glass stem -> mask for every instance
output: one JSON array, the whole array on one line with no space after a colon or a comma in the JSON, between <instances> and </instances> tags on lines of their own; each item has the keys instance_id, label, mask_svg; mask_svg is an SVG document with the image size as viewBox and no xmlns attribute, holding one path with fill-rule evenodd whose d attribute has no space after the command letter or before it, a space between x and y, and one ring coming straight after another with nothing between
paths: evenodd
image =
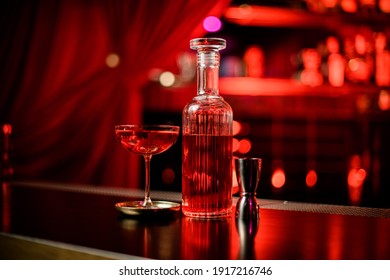
<instances>
[{"instance_id":1,"label":"glass stem","mask_svg":"<svg viewBox=\"0 0 390 280\"><path fill-rule=\"evenodd\" d=\"M145 163L145 197L144 199L143 206L147 208L151 208L152 206L152 202L150 196L150 163L152 156L150 155L144 155Z\"/></svg>"}]
</instances>

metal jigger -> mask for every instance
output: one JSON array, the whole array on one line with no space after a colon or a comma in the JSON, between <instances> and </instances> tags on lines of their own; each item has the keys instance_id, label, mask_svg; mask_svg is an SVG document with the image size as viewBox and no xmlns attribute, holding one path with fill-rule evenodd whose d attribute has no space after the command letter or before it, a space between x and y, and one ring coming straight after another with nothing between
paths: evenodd
<instances>
[{"instance_id":1,"label":"metal jigger","mask_svg":"<svg viewBox=\"0 0 390 280\"><path fill-rule=\"evenodd\" d=\"M258 158L235 158L235 163L236 173L239 189L240 197L236 205L236 210L235 214L236 222L236 227L240 237L240 259L254 259L254 240L257 233L260 219L259 205L256 196L256 192L260 178L261 171L262 159Z\"/></svg>"}]
</instances>

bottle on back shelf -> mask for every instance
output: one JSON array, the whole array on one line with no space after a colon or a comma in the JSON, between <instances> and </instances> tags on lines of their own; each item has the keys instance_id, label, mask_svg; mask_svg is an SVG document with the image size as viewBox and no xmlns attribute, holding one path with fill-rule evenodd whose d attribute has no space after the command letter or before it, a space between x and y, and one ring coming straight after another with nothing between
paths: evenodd
<instances>
[{"instance_id":1,"label":"bottle on back shelf","mask_svg":"<svg viewBox=\"0 0 390 280\"><path fill-rule=\"evenodd\" d=\"M383 32L378 32L375 37L375 83L379 86L384 86L382 87L390 86L390 52L386 36Z\"/></svg>"}]
</instances>

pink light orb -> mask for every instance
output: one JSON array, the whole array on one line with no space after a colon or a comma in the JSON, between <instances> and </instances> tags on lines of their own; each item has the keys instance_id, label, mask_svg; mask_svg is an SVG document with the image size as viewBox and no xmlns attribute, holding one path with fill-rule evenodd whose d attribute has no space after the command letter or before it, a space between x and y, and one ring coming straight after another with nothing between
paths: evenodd
<instances>
[{"instance_id":1,"label":"pink light orb","mask_svg":"<svg viewBox=\"0 0 390 280\"><path fill-rule=\"evenodd\" d=\"M222 26L222 24L219 18L214 16L207 16L203 21L203 26L206 31L211 32L216 32L220 30Z\"/></svg>"}]
</instances>

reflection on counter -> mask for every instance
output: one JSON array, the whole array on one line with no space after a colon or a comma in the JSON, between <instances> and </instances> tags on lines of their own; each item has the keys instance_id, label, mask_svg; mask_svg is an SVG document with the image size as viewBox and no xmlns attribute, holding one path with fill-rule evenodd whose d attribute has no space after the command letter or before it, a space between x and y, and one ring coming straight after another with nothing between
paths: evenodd
<instances>
[{"instance_id":1,"label":"reflection on counter","mask_svg":"<svg viewBox=\"0 0 390 280\"><path fill-rule=\"evenodd\" d=\"M1 197L1 203L2 207L1 212L1 223L2 227L1 228L3 232L10 232L11 220L11 187L9 182L2 182Z\"/></svg>"},{"instance_id":2,"label":"reflection on counter","mask_svg":"<svg viewBox=\"0 0 390 280\"><path fill-rule=\"evenodd\" d=\"M255 239L257 235L260 222L260 214L258 211L253 215L246 218L240 217L240 215L236 215L236 220L235 218L237 233L238 231L240 242L240 246L239 255L237 259L245 260L252 259L257 259L255 251L256 246L255 245Z\"/></svg>"},{"instance_id":3,"label":"reflection on counter","mask_svg":"<svg viewBox=\"0 0 390 280\"><path fill-rule=\"evenodd\" d=\"M150 220L146 219L126 218L121 217L118 221L120 229L118 238L122 245L124 250L133 252L133 254L140 255L149 258L156 258L156 255L163 259L177 259L178 257L177 252L173 249L177 241L175 238L180 230L180 225L176 219L154 219Z\"/></svg>"},{"instance_id":4,"label":"reflection on counter","mask_svg":"<svg viewBox=\"0 0 390 280\"><path fill-rule=\"evenodd\" d=\"M232 250L230 247L232 237L231 226L232 221L231 217L218 219L200 219L185 217L182 220L182 235L184 238L181 242L183 256L182 254L181 259L201 259L207 257L207 259L218 259L220 255L229 255Z\"/></svg>"}]
</instances>

